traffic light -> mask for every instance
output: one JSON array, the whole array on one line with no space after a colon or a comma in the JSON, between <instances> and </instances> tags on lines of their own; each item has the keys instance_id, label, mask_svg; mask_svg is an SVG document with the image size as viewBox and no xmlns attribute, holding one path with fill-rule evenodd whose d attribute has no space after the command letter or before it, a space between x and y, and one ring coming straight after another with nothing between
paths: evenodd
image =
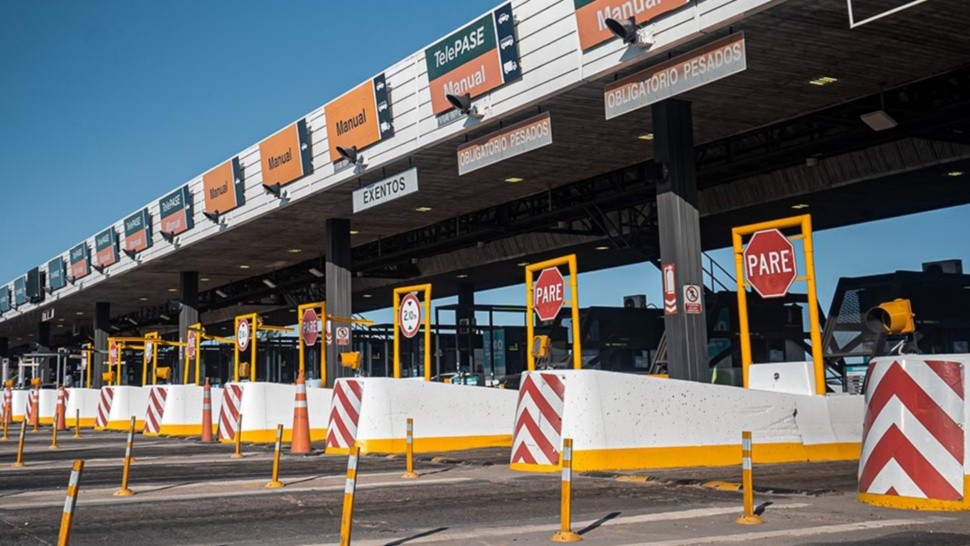
<instances>
[{"instance_id":1,"label":"traffic light","mask_svg":"<svg viewBox=\"0 0 970 546\"><path fill-rule=\"evenodd\" d=\"M340 353L340 362L342 366L350 369L355 370L359 369L361 361L361 353L356 351L352 352L348 352Z\"/></svg>"},{"instance_id":2,"label":"traffic light","mask_svg":"<svg viewBox=\"0 0 970 546\"><path fill-rule=\"evenodd\" d=\"M909 334L915 331L914 317L910 300L898 298L891 301L882 303L872 308L866 312L864 322L871 331L893 335Z\"/></svg>"},{"instance_id":3,"label":"traffic light","mask_svg":"<svg viewBox=\"0 0 970 546\"><path fill-rule=\"evenodd\" d=\"M540 335L536 335L533 340L532 353L534 358L539 359L544 359L549 357L551 340L548 336Z\"/></svg>"},{"instance_id":4,"label":"traffic light","mask_svg":"<svg viewBox=\"0 0 970 546\"><path fill-rule=\"evenodd\" d=\"M157 367L155 371L156 378L160 380L169 380L171 375L171 367Z\"/></svg>"}]
</instances>

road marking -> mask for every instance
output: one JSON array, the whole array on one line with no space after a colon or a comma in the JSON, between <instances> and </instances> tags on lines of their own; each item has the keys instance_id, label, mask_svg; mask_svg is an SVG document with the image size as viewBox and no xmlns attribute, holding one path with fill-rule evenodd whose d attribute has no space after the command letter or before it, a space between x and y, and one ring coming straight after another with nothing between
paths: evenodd
<instances>
[{"instance_id":1,"label":"road marking","mask_svg":"<svg viewBox=\"0 0 970 546\"><path fill-rule=\"evenodd\" d=\"M507 537L524 535L534 533L552 533L561 529L559 524L544 524L497 528L480 528L466 531L442 532L406 541L408 545L425 543L466 541L488 537ZM732 506L703 508L660 513L653 513L614 518L601 523L600 527L699 518L740 513L737 505ZM385 538L377 540L354 540L355 546L376 546L394 542L394 538ZM771 510L804 508L810 506L805 502L771 506ZM581 522L573 522L572 526L573 530L582 529L600 520L589 520Z\"/></svg>"},{"instance_id":2,"label":"road marking","mask_svg":"<svg viewBox=\"0 0 970 546\"><path fill-rule=\"evenodd\" d=\"M146 503L164 501L181 501L203 499L286 493L311 492L344 491L344 484L321 486L306 486L284 482L289 485L283 489L266 489L261 486L266 481L251 481L247 483L261 485L251 490L218 491L205 493L203 492L179 495L154 495L150 489L139 487L135 488L136 496L119 498L111 496L104 498L91 498L92 492L85 489L84 493L87 497L79 497L78 506L107 505L125 503ZM360 490L396 487L414 487L436 485L473 481L473 478L440 478L437 479L359 483L356 489ZM18 504L13 506L6 503L3 512L18 510L63 506L63 499L59 496L57 500ZM211 489L214 482L193 482L193 486L203 486L207 489ZM187 486L176 485L172 487L166 487L165 491L176 491ZM62 496L64 492L58 492Z\"/></svg>"},{"instance_id":3,"label":"road marking","mask_svg":"<svg viewBox=\"0 0 970 546\"><path fill-rule=\"evenodd\" d=\"M923 525L943 521L947 518L931 518L922 520L910 519L902 519L878 521L868 521L819 527L813 527L774 531L749 533L733 535L722 535L672 540L656 542L650 542L654 546L668 546L702 544L747 542L751 541L778 538L788 538L807 537L826 534L834 534L911 525Z\"/></svg>"}]
</instances>

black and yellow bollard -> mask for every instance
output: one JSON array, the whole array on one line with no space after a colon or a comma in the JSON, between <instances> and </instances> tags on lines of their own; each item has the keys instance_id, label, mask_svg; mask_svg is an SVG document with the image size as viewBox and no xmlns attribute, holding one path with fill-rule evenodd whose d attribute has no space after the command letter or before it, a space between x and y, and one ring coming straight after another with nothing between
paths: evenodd
<instances>
[{"instance_id":1,"label":"black and yellow bollard","mask_svg":"<svg viewBox=\"0 0 970 546\"><path fill-rule=\"evenodd\" d=\"M407 418L406 433L406 471L401 478L410 479L419 478L418 474L414 472L414 458L413 435L413 418Z\"/></svg>"},{"instance_id":2,"label":"black and yellow bollard","mask_svg":"<svg viewBox=\"0 0 970 546\"><path fill-rule=\"evenodd\" d=\"M84 461L79 459L74 462L68 485L59 533L57 546L68 546L75 507L79 490L79 484L84 465Z\"/></svg>"},{"instance_id":3,"label":"black and yellow bollard","mask_svg":"<svg viewBox=\"0 0 970 546\"><path fill-rule=\"evenodd\" d=\"M742 431L742 481L743 503L744 513L734 522L744 525L752 525L763 524L764 522L760 516L754 513L753 487L752 464L752 435L750 431Z\"/></svg>"},{"instance_id":4,"label":"black and yellow bollard","mask_svg":"<svg viewBox=\"0 0 970 546\"><path fill-rule=\"evenodd\" d=\"M80 432L80 411L78 408L76 411L76 418L75 429L74 438L79 438L81 437Z\"/></svg>"},{"instance_id":5,"label":"black and yellow bollard","mask_svg":"<svg viewBox=\"0 0 970 546\"><path fill-rule=\"evenodd\" d=\"M231 458L235 459L239 459L243 458L241 450L241 442L242 432L241 428L242 420L242 413L240 412L237 416L236 422L236 426L233 437L234 441L234 452Z\"/></svg>"},{"instance_id":6,"label":"black and yellow bollard","mask_svg":"<svg viewBox=\"0 0 970 546\"><path fill-rule=\"evenodd\" d=\"M552 542L578 542L584 540L581 536L571 530L571 489L572 457L573 443L572 439L567 438L563 440L561 486L561 529L551 537Z\"/></svg>"},{"instance_id":7,"label":"black and yellow bollard","mask_svg":"<svg viewBox=\"0 0 970 546\"><path fill-rule=\"evenodd\" d=\"M130 467L132 460L132 452L134 433L136 418L132 416L127 440L126 451L124 462L121 488L114 492L114 496L131 496L135 494L128 486L130 474Z\"/></svg>"},{"instance_id":8,"label":"black and yellow bollard","mask_svg":"<svg viewBox=\"0 0 970 546\"><path fill-rule=\"evenodd\" d=\"M270 488L280 488L285 485L279 480L279 472L282 441L283 429L283 424L278 424L274 451L274 455L271 481L266 484L265 487Z\"/></svg>"},{"instance_id":9,"label":"black and yellow bollard","mask_svg":"<svg viewBox=\"0 0 970 546\"><path fill-rule=\"evenodd\" d=\"M25 466L23 462L23 454L26 430L27 420L25 419L21 422L22 424L18 442L17 454L15 462L12 465L13 468L22 468Z\"/></svg>"},{"instance_id":10,"label":"black and yellow bollard","mask_svg":"<svg viewBox=\"0 0 970 546\"><path fill-rule=\"evenodd\" d=\"M49 445L49 449L53 450L58 449L57 437L58 433L58 428L55 423L55 426L52 426L52 442L50 446Z\"/></svg>"},{"instance_id":11,"label":"black and yellow bollard","mask_svg":"<svg viewBox=\"0 0 970 546\"><path fill-rule=\"evenodd\" d=\"M351 542L351 535L353 519L354 499L356 487L358 463L360 452L360 448L355 444L350 450L348 461L346 480L345 486L339 544L341 546L350 546Z\"/></svg>"}]
</instances>

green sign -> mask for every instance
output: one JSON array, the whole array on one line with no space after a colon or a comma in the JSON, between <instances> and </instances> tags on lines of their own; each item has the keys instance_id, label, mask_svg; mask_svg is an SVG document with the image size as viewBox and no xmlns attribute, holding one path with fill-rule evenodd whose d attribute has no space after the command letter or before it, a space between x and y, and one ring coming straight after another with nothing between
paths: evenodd
<instances>
[{"instance_id":1,"label":"green sign","mask_svg":"<svg viewBox=\"0 0 970 546\"><path fill-rule=\"evenodd\" d=\"M0 287L0 313L10 311L11 308L10 291L8 286L4 285L5 286Z\"/></svg>"},{"instance_id":2,"label":"green sign","mask_svg":"<svg viewBox=\"0 0 970 546\"><path fill-rule=\"evenodd\" d=\"M487 14L425 50L428 72L428 79L432 81L465 64L487 52L495 48L495 33L492 14Z\"/></svg>"},{"instance_id":3,"label":"green sign","mask_svg":"<svg viewBox=\"0 0 970 546\"><path fill-rule=\"evenodd\" d=\"M66 269L64 260L59 257L52 260L48 263L48 283L52 291L53 290L57 290L66 286Z\"/></svg>"},{"instance_id":4,"label":"green sign","mask_svg":"<svg viewBox=\"0 0 970 546\"><path fill-rule=\"evenodd\" d=\"M27 302L26 285L26 281L25 277L20 277L14 281L14 301L15 305L19 307Z\"/></svg>"}]
</instances>

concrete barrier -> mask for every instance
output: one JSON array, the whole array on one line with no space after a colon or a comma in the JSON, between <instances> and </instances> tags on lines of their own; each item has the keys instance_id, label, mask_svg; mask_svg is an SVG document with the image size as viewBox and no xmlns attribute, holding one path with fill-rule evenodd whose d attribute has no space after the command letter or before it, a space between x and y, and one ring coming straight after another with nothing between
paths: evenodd
<instances>
[{"instance_id":1,"label":"concrete barrier","mask_svg":"<svg viewBox=\"0 0 970 546\"><path fill-rule=\"evenodd\" d=\"M157 435L190 437L202 435L202 411L204 387L193 385L169 385L160 427ZM222 397L222 389L217 387L211 387L211 400L213 420L212 432L215 433ZM152 433L144 433L150 436Z\"/></svg>"},{"instance_id":2,"label":"concrete barrier","mask_svg":"<svg viewBox=\"0 0 970 546\"><path fill-rule=\"evenodd\" d=\"M753 431L755 463L858 459L860 449L863 403L862 397L846 395L816 396L749 390L733 387L590 370L524 373L516 414L511 469L527 471L556 471L563 437L574 439L573 468L578 471L733 465L741 464L740 437L743 430Z\"/></svg>"},{"instance_id":3,"label":"concrete barrier","mask_svg":"<svg viewBox=\"0 0 970 546\"><path fill-rule=\"evenodd\" d=\"M337 379L330 407L327 446L327 453L346 454L355 441L364 453L404 453L406 448L406 424L409 417L414 419L414 452L448 451L487 447L507 447L511 445L511 436L517 393L509 390L421 381L384 378Z\"/></svg>"},{"instance_id":4,"label":"concrete barrier","mask_svg":"<svg viewBox=\"0 0 970 546\"><path fill-rule=\"evenodd\" d=\"M242 442L275 443L277 424L284 424L283 442L292 441L292 428L296 389L295 385L260 382L228 383L228 388L235 384L242 388L242 393L238 409L242 414ZM326 439L326 411L330 403L331 389L307 388L307 404L310 417L311 442ZM234 425L236 414L228 403L220 407L219 413L213 413L214 419L218 415L217 423L230 429L229 433L220 432L220 442L231 443L234 437L231 429ZM220 401L225 400L224 396L220 393Z\"/></svg>"},{"instance_id":5,"label":"concrete barrier","mask_svg":"<svg viewBox=\"0 0 970 546\"><path fill-rule=\"evenodd\" d=\"M875 358L870 363L865 391L866 407L862 452L860 457L858 499L865 504L894 508L917 510L970 510L970 462L966 458L970 445L970 435L966 434L965 427L970 420L970 406L966 398L970 382L970 354L950 355L906 355Z\"/></svg>"},{"instance_id":6,"label":"concrete barrier","mask_svg":"<svg viewBox=\"0 0 970 546\"><path fill-rule=\"evenodd\" d=\"M56 410L56 402L58 389L40 389L39 394L39 423L43 425L49 425L53 423Z\"/></svg>"},{"instance_id":7,"label":"concrete barrier","mask_svg":"<svg viewBox=\"0 0 970 546\"><path fill-rule=\"evenodd\" d=\"M136 417L136 430L143 430L148 403L149 388L137 386L115 386L113 397L105 428L111 430L128 431L131 417Z\"/></svg>"},{"instance_id":8,"label":"concrete barrier","mask_svg":"<svg viewBox=\"0 0 970 546\"><path fill-rule=\"evenodd\" d=\"M28 397L29 395L29 390L25 389L14 389L11 394L12 412L12 421L18 423L23 421L26 415Z\"/></svg>"},{"instance_id":9,"label":"concrete barrier","mask_svg":"<svg viewBox=\"0 0 970 546\"><path fill-rule=\"evenodd\" d=\"M80 427L94 427L97 408L100 395L100 389L78 388L70 388L65 390L68 394L67 398L65 420L66 425L70 428L76 426L77 417L77 413L80 409Z\"/></svg>"}]
</instances>

